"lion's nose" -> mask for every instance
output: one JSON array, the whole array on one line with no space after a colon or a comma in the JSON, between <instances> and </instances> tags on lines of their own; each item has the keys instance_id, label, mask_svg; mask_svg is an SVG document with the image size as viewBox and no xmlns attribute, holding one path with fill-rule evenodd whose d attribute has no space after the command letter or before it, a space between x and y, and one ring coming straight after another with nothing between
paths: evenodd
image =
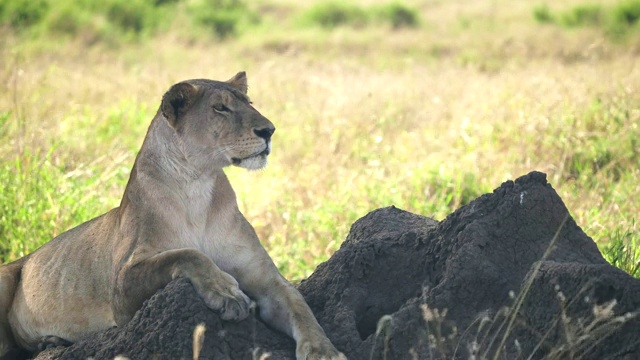
<instances>
[{"instance_id":1,"label":"lion's nose","mask_svg":"<svg viewBox=\"0 0 640 360\"><path fill-rule=\"evenodd\" d=\"M256 135L268 141L272 135L275 131L275 128L273 127L268 127L260 129L255 129L253 130Z\"/></svg>"}]
</instances>

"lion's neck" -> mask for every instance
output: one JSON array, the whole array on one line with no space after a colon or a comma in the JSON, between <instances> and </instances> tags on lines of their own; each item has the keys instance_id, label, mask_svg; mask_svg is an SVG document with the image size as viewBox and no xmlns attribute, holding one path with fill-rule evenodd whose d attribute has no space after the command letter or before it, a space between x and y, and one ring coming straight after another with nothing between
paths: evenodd
<instances>
[{"instance_id":1,"label":"lion's neck","mask_svg":"<svg viewBox=\"0 0 640 360\"><path fill-rule=\"evenodd\" d=\"M184 153L178 138L173 130L160 118L156 118L152 123L138 155L128 184L125 193L126 201L138 201L135 199L171 199L170 203L181 208L185 206L191 209L196 209L206 215L206 209L212 203L219 177L225 177L221 169L200 169L189 161L189 154ZM161 206L170 206L168 203Z\"/></svg>"},{"instance_id":2,"label":"lion's neck","mask_svg":"<svg viewBox=\"0 0 640 360\"><path fill-rule=\"evenodd\" d=\"M189 151L173 129L161 118L155 118L152 123L140 151L139 157L144 161L146 166L153 167L160 171L161 175L169 177L174 180L182 183L196 181L205 178L214 178L217 172L215 166L211 166L198 158L203 156L195 151L189 152Z\"/></svg>"}]
</instances>

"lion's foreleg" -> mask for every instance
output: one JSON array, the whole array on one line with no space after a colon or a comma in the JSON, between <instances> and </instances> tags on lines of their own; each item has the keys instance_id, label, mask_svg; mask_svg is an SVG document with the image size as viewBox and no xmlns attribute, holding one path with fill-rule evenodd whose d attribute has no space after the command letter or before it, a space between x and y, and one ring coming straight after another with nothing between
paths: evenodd
<instances>
[{"instance_id":1,"label":"lion's foreleg","mask_svg":"<svg viewBox=\"0 0 640 360\"><path fill-rule=\"evenodd\" d=\"M150 298L157 290L167 285L171 280L182 277L189 279L196 290L210 308L220 312L221 317L226 320L242 320L249 314L250 299L239 289L237 281L230 275L222 270L209 258L201 252L191 249L179 249L166 251L140 260L131 261L122 268L117 277L113 304L116 323L121 326L128 322L146 299Z\"/></svg>"},{"instance_id":2,"label":"lion's foreleg","mask_svg":"<svg viewBox=\"0 0 640 360\"><path fill-rule=\"evenodd\" d=\"M293 337L297 343L296 353L298 359L346 359L343 354L338 352L326 336L324 331L318 323L311 310L300 293L289 283L285 279L280 277L258 300L261 319Z\"/></svg>"}]
</instances>

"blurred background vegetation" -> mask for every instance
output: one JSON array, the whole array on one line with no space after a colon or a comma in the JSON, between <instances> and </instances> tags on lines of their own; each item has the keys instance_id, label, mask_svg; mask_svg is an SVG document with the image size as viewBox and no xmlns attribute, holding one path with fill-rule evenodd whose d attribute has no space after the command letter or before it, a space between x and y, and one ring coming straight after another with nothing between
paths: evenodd
<instances>
[{"instance_id":1,"label":"blurred background vegetation","mask_svg":"<svg viewBox=\"0 0 640 360\"><path fill-rule=\"evenodd\" d=\"M382 0L333 1L255 0L0 0L0 249L0 261L12 261L32 251L57 234L118 205L133 160L164 91L178 80L203 77L223 80L244 69L249 73L250 93L258 109L277 125L270 167L257 173L229 169L241 206L284 275L294 280L303 278L338 248L354 220L379 207L392 205L438 219L504 182L534 170L545 171L579 225L596 241L610 262L635 276L640 276L640 240L637 222L640 212L640 88L640 0L565 1L451 0L386 1Z\"/></svg>"}]
</instances>

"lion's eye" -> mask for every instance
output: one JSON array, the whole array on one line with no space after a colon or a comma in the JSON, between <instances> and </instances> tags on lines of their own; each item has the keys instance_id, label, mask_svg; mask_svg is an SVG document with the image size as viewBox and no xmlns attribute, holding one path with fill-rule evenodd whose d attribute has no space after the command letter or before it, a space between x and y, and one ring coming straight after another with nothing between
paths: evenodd
<instances>
[{"instance_id":1,"label":"lion's eye","mask_svg":"<svg viewBox=\"0 0 640 360\"><path fill-rule=\"evenodd\" d=\"M228 107L223 104L215 104L214 106L213 104L213 109L218 112L223 113L228 113L231 111Z\"/></svg>"}]
</instances>

